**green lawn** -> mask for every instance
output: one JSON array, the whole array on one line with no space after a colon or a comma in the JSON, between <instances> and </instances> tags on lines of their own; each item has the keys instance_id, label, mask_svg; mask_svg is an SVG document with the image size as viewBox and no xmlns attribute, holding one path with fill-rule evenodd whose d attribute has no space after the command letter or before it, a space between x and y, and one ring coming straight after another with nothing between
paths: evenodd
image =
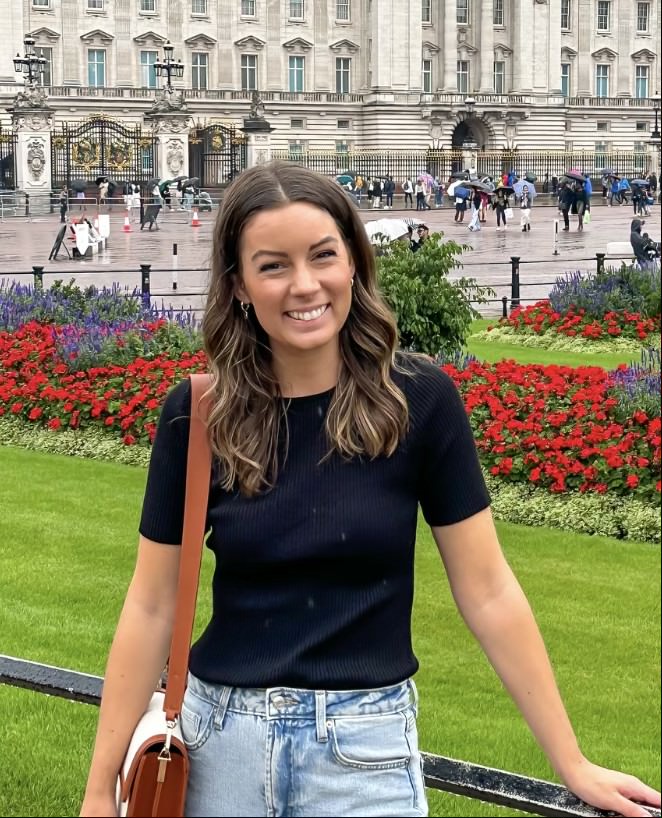
<instances>
[{"instance_id":1,"label":"green lawn","mask_svg":"<svg viewBox=\"0 0 662 818\"><path fill-rule=\"evenodd\" d=\"M497 342L469 337L467 345L468 352L480 360L495 362L505 359L512 359L523 364L554 364L574 367L591 365L600 366L608 370L614 369L621 363L628 363L634 359L639 363L639 356L620 353L606 354L587 354L555 351L538 348L524 347L520 345ZM483 331L489 326L497 326L499 318L492 319L480 319L471 323L470 335L474 335Z\"/></svg>"},{"instance_id":2,"label":"green lawn","mask_svg":"<svg viewBox=\"0 0 662 818\"><path fill-rule=\"evenodd\" d=\"M133 563L145 471L137 468L0 447L0 507L0 628L2 653L101 674ZM660 786L660 549L652 546L503 524L498 525L504 548L531 601L545 635L567 705L585 751L597 761L628 770ZM424 527L419 529L413 641L422 667L416 678L421 695L420 728L422 749L544 778L552 776L545 760L455 610L436 549ZM0 686L0 705L11 761L0 765L0 816L51 816L77 815L94 733L96 708ZM515 812L431 792L431 816L504 816ZM209 613L209 594L200 594L198 629ZM204 563L204 587L209 587L210 559Z\"/></svg>"}]
</instances>

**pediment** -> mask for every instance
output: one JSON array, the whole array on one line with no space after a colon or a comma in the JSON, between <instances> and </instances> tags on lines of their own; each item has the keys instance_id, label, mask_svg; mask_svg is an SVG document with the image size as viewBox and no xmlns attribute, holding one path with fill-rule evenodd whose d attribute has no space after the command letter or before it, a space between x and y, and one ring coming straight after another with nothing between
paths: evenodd
<instances>
[{"instance_id":1,"label":"pediment","mask_svg":"<svg viewBox=\"0 0 662 818\"><path fill-rule=\"evenodd\" d=\"M351 54L359 52L360 46L348 39L342 39L330 45L329 48L333 51L337 53L349 53Z\"/></svg>"},{"instance_id":2,"label":"pediment","mask_svg":"<svg viewBox=\"0 0 662 818\"><path fill-rule=\"evenodd\" d=\"M140 45L163 46L167 41L167 39L150 30L140 35L133 38L136 43Z\"/></svg>"},{"instance_id":3,"label":"pediment","mask_svg":"<svg viewBox=\"0 0 662 818\"><path fill-rule=\"evenodd\" d=\"M55 42L59 40L61 35L57 32L47 27L42 27L31 32L30 36L34 38L38 42L40 41Z\"/></svg>"},{"instance_id":4,"label":"pediment","mask_svg":"<svg viewBox=\"0 0 662 818\"><path fill-rule=\"evenodd\" d=\"M502 43L496 43L494 46L494 53L503 56L510 56L513 54L513 50L509 46Z\"/></svg>"},{"instance_id":5,"label":"pediment","mask_svg":"<svg viewBox=\"0 0 662 818\"><path fill-rule=\"evenodd\" d=\"M440 47L433 43L429 41L424 41L422 44L423 51L429 54L436 54L440 52Z\"/></svg>"},{"instance_id":6,"label":"pediment","mask_svg":"<svg viewBox=\"0 0 662 818\"><path fill-rule=\"evenodd\" d=\"M300 37L296 37L282 44L284 48L289 51L310 51L313 47L313 43L310 42Z\"/></svg>"},{"instance_id":7,"label":"pediment","mask_svg":"<svg viewBox=\"0 0 662 818\"><path fill-rule=\"evenodd\" d=\"M252 35L250 35L235 41L234 45L243 50L260 50L266 45L265 41Z\"/></svg>"},{"instance_id":8,"label":"pediment","mask_svg":"<svg viewBox=\"0 0 662 818\"><path fill-rule=\"evenodd\" d=\"M655 54L648 49L644 48L632 54L631 57L634 62L641 63L652 63L655 59Z\"/></svg>"},{"instance_id":9,"label":"pediment","mask_svg":"<svg viewBox=\"0 0 662 818\"><path fill-rule=\"evenodd\" d=\"M201 33L185 39L184 43L187 47L194 48L212 48L218 42L213 38L205 34Z\"/></svg>"},{"instance_id":10,"label":"pediment","mask_svg":"<svg viewBox=\"0 0 662 818\"><path fill-rule=\"evenodd\" d=\"M618 53L611 49L606 47L600 49L593 52L591 56L596 60L601 60L614 61L618 54Z\"/></svg>"},{"instance_id":11,"label":"pediment","mask_svg":"<svg viewBox=\"0 0 662 818\"><path fill-rule=\"evenodd\" d=\"M568 46L563 46L561 49L561 57L565 59L573 60L578 56L578 52L572 48Z\"/></svg>"},{"instance_id":12,"label":"pediment","mask_svg":"<svg viewBox=\"0 0 662 818\"><path fill-rule=\"evenodd\" d=\"M102 44L110 44L114 39L113 35L100 29L95 29L85 34L81 35L80 39L84 42L91 45Z\"/></svg>"},{"instance_id":13,"label":"pediment","mask_svg":"<svg viewBox=\"0 0 662 818\"><path fill-rule=\"evenodd\" d=\"M458 43L457 50L458 54L465 55L473 55L478 53L478 49L466 42Z\"/></svg>"}]
</instances>

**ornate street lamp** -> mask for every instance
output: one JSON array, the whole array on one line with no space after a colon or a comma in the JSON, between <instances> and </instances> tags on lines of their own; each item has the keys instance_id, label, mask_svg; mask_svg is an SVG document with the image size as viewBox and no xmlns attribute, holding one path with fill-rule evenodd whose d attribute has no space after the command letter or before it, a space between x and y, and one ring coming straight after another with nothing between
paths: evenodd
<instances>
[{"instance_id":1,"label":"ornate street lamp","mask_svg":"<svg viewBox=\"0 0 662 818\"><path fill-rule=\"evenodd\" d=\"M43 55L43 51L38 57L34 49L35 39L29 35L24 38L25 55L22 58L18 52L13 61L15 72L25 74L28 87L33 88L39 76L43 74L47 60Z\"/></svg>"},{"instance_id":2,"label":"ornate street lamp","mask_svg":"<svg viewBox=\"0 0 662 818\"><path fill-rule=\"evenodd\" d=\"M182 78L184 73L184 64L173 57L174 47L168 39L163 47L164 53L164 57L162 61L156 61L154 64L155 73L157 77L166 77L166 83L165 90L169 93L173 93L171 77Z\"/></svg>"}]
</instances>

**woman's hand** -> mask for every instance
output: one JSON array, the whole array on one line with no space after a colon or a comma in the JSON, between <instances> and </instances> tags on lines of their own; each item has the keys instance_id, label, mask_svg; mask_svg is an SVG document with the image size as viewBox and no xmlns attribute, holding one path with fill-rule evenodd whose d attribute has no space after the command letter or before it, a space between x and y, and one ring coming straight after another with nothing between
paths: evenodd
<instances>
[{"instance_id":1,"label":"woman's hand","mask_svg":"<svg viewBox=\"0 0 662 818\"><path fill-rule=\"evenodd\" d=\"M585 760L564 779L565 786L585 802L600 809L614 811L623 816L644 817L651 814L636 801L660 808L660 793L645 784L634 776L598 766Z\"/></svg>"}]
</instances>

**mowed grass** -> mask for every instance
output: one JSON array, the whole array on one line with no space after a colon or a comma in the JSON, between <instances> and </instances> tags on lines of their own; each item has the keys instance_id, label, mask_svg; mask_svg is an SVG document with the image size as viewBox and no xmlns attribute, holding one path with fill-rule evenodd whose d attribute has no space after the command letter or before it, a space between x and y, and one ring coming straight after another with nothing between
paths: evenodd
<instances>
[{"instance_id":1,"label":"mowed grass","mask_svg":"<svg viewBox=\"0 0 662 818\"><path fill-rule=\"evenodd\" d=\"M102 675L108 649L133 566L140 509L146 472L142 469L0 447L0 640L1 653ZM531 602L546 639L561 688L583 748L596 761L630 771L660 786L660 548L515 525L498 525L503 546ZM545 759L455 609L438 554L428 531L419 527L413 642L422 667L415 678L421 695L419 729L422 749L543 778L552 778ZM96 708L0 685L0 711L6 731L7 762L0 765L0 816L61 816L78 814L96 725ZM516 812L429 791L431 816L510 816ZM205 557L196 631L209 616L211 558Z\"/></svg>"},{"instance_id":2,"label":"mowed grass","mask_svg":"<svg viewBox=\"0 0 662 818\"><path fill-rule=\"evenodd\" d=\"M526 347L520 345L493 341L489 339L485 340L469 337L467 343L467 352L480 360L490 362L497 362L503 359L512 359L521 364L553 364L573 367L586 366L599 366L607 370L615 369L621 363L639 362L639 355L623 352L590 354L583 352L565 352L540 348ZM488 326L497 326L499 318L489 319L479 319L473 322L470 329L470 337L487 329Z\"/></svg>"}]
</instances>

